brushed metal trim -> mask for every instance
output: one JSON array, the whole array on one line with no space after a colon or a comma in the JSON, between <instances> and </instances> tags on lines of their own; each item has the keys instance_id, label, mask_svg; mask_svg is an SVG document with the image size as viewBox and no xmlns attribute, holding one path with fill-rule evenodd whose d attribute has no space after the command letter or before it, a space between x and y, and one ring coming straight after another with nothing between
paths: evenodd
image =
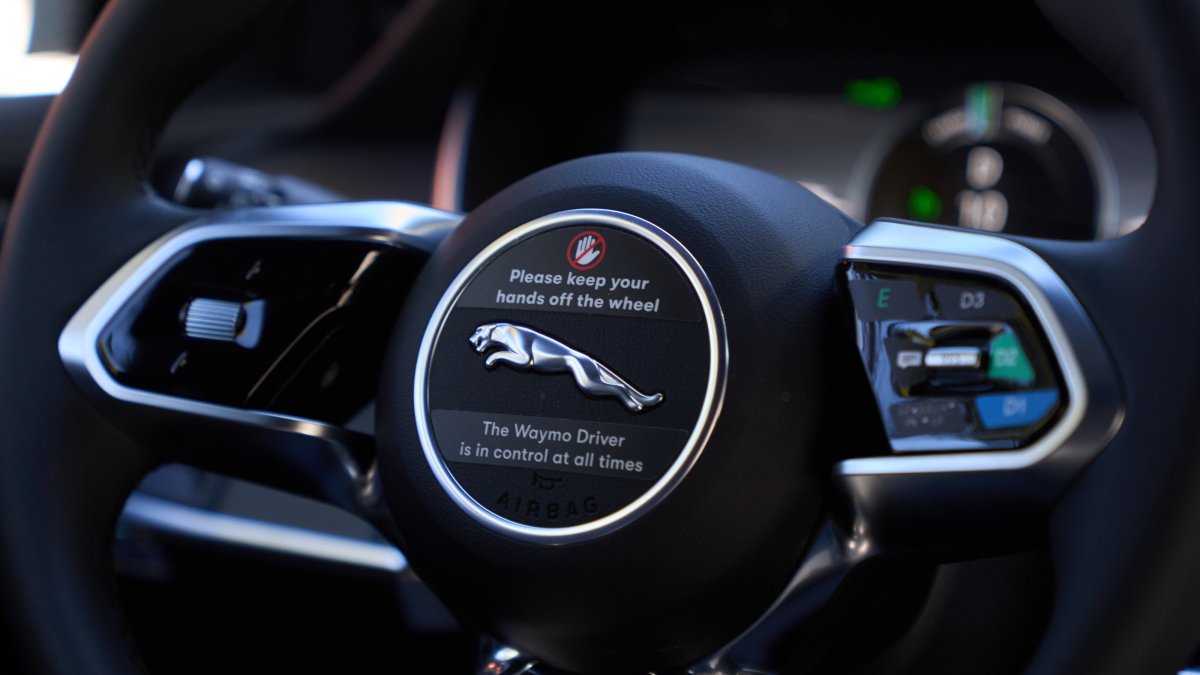
<instances>
[{"instance_id":1,"label":"brushed metal trim","mask_svg":"<svg viewBox=\"0 0 1200 675\"><path fill-rule=\"evenodd\" d=\"M120 519L121 524L145 527L199 540L254 549L279 554L372 569L397 574L408 570L408 561L397 548L389 544L372 542L207 510L135 492L127 501Z\"/></svg>"}]
</instances>

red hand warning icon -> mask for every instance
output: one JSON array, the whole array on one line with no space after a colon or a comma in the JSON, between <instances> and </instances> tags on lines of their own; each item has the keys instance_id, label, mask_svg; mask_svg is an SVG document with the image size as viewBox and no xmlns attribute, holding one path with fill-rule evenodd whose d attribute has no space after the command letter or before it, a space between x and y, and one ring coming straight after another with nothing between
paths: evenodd
<instances>
[{"instance_id":1,"label":"red hand warning icon","mask_svg":"<svg viewBox=\"0 0 1200 675\"><path fill-rule=\"evenodd\" d=\"M571 267L580 271L587 271L597 266L603 259L606 253L606 240L598 232L589 230L580 233L571 239L567 248L567 260Z\"/></svg>"}]
</instances>

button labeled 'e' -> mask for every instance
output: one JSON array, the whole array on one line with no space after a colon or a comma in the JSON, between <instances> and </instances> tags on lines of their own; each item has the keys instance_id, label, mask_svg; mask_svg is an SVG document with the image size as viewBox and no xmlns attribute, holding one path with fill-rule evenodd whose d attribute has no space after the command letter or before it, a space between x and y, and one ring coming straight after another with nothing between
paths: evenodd
<instances>
[{"instance_id":1,"label":"button labeled 'e'","mask_svg":"<svg viewBox=\"0 0 1200 675\"><path fill-rule=\"evenodd\" d=\"M927 313L916 284L909 281L873 280L853 280L848 283L856 312L862 320L872 321L891 319L918 320L925 318Z\"/></svg>"}]
</instances>

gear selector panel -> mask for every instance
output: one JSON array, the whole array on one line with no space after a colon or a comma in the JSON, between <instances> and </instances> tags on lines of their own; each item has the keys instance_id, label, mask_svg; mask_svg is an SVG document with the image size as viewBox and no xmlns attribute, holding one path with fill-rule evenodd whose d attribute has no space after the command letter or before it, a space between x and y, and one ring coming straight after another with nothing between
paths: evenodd
<instances>
[{"instance_id":1,"label":"gear selector panel","mask_svg":"<svg viewBox=\"0 0 1200 675\"><path fill-rule=\"evenodd\" d=\"M854 311L857 344L893 450L899 452L1018 449L1028 444L1053 422L1065 404L1066 393L1040 327L1016 296L997 280L936 269L850 261L845 267L848 295Z\"/></svg>"}]
</instances>

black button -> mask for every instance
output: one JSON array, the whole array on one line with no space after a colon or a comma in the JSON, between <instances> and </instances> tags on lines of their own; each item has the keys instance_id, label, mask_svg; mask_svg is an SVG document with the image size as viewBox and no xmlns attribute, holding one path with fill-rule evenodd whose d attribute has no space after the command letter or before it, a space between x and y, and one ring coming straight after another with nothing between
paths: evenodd
<instances>
[{"instance_id":1,"label":"black button","mask_svg":"<svg viewBox=\"0 0 1200 675\"><path fill-rule=\"evenodd\" d=\"M940 310L940 317L950 319L1010 319L1016 315L1016 307L1012 299L1004 292L995 289L973 286L940 284L934 288L934 295Z\"/></svg>"},{"instance_id":2,"label":"black button","mask_svg":"<svg viewBox=\"0 0 1200 675\"><path fill-rule=\"evenodd\" d=\"M890 411L895 430L895 437L905 436L939 434L959 434L969 431L965 402L957 399L926 399L891 405Z\"/></svg>"},{"instance_id":3,"label":"black button","mask_svg":"<svg viewBox=\"0 0 1200 675\"><path fill-rule=\"evenodd\" d=\"M849 284L852 299L857 313L863 320L874 321L891 319L919 320L927 317L927 313L919 292L915 283L907 281L867 280L851 280Z\"/></svg>"},{"instance_id":4,"label":"black button","mask_svg":"<svg viewBox=\"0 0 1200 675\"><path fill-rule=\"evenodd\" d=\"M886 338L885 343L891 370L891 377L894 388L902 395L906 395L905 390L924 382L927 377L927 370L924 364L925 347L917 343L901 338Z\"/></svg>"}]
</instances>

